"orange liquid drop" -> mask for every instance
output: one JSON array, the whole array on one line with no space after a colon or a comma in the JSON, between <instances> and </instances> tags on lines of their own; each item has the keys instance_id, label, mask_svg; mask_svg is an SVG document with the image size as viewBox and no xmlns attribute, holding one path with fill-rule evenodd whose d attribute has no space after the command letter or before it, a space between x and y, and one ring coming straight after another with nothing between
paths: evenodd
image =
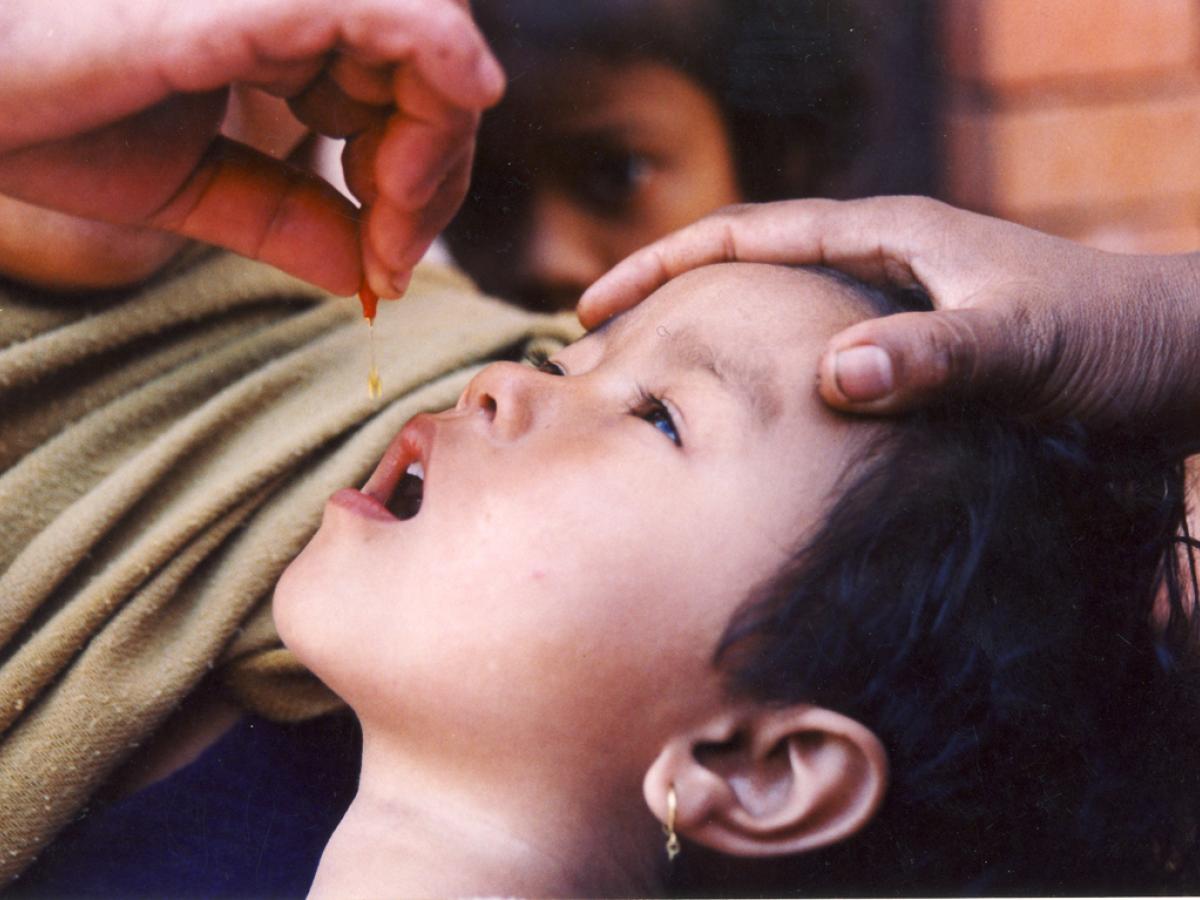
<instances>
[{"instance_id":1,"label":"orange liquid drop","mask_svg":"<svg viewBox=\"0 0 1200 900\"><path fill-rule=\"evenodd\" d=\"M368 394L371 399L378 400L382 394L382 384L377 366L374 325L373 320L368 320L370 356L370 367L368 377Z\"/></svg>"},{"instance_id":2,"label":"orange liquid drop","mask_svg":"<svg viewBox=\"0 0 1200 900\"><path fill-rule=\"evenodd\" d=\"M374 325L379 298L365 282L360 288L358 295L368 327L370 355L370 367L368 377L368 395L373 400L379 400L382 394L382 385L377 366Z\"/></svg>"}]
</instances>

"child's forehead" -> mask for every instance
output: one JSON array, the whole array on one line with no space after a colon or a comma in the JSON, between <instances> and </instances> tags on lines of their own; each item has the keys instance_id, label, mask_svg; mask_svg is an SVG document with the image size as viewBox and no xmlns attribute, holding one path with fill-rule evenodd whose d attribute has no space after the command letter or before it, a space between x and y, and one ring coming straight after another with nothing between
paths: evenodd
<instances>
[{"instance_id":1,"label":"child's forehead","mask_svg":"<svg viewBox=\"0 0 1200 900\"><path fill-rule=\"evenodd\" d=\"M704 267L674 279L640 304L583 339L582 369L606 360L629 366L644 376L711 377L750 410L761 424L769 424L785 413L808 419L825 412L815 395L816 365L830 335L863 317L862 304L851 289L816 272L773 266L738 263Z\"/></svg>"},{"instance_id":2,"label":"child's forehead","mask_svg":"<svg viewBox=\"0 0 1200 900\"><path fill-rule=\"evenodd\" d=\"M654 341L686 334L689 343L707 343L717 350L730 350L778 347L796 352L813 343L823 345L826 339L838 330L865 317L862 304L847 287L815 271L763 264L729 263L698 268L673 279L632 310L608 323L604 329L611 342Z\"/></svg>"}]
</instances>

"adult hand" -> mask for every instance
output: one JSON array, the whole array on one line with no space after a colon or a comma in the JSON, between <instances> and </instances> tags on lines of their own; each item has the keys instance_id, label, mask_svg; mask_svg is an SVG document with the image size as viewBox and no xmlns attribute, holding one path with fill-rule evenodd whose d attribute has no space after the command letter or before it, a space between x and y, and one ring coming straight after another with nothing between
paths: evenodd
<instances>
[{"instance_id":1,"label":"adult hand","mask_svg":"<svg viewBox=\"0 0 1200 900\"><path fill-rule=\"evenodd\" d=\"M50 209L120 225L146 225L220 245L268 262L338 293L352 294L365 278L378 295L391 298L402 292L410 269L457 207L465 192L478 117L503 91L503 75L461 0L212 0L190 5L170 0L7 0L0 8L0 193ZM323 133L350 138L345 159L347 180L366 205L361 212L324 182L219 135L230 85L251 84L289 98L299 117Z\"/></svg>"},{"instance_id":2,"label":"adult hand","mask_svg":"<svg viewBox=\"0 0 1200 900\"><path fill-rule=\"evenodd\" d=\"M634 304L670 278L699 265L734 260L831 266L869 283L924 288L939 311L903 314L861 322L832 337L820 362L819 391L828 404L853 413L890 414L949 397L972 397L1040 421L1072 417L1098 430L1115 429L1164 437L1181 449L1200 445L1200 256L1130 256L1101 252L1004 221L963 211L923 197L896 197L849 201L804 200L728 208L633 253L587 290L579 305L579 318L589 329Z\"/></svg>"}]
</instances>

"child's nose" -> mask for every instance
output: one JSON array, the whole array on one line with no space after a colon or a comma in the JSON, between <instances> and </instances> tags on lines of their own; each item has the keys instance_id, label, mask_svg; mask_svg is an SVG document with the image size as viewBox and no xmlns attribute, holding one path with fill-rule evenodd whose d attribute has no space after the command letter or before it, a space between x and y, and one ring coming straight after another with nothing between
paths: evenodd
<instances>
[{"instance_id":1,"label":"child's nose","mask_svg":"<svg viewBox=\"0 0 1200 900\"><path fill-rule=\"evenodd\" d=\"M456 408L482 414L488 421L493 434L504 440L514 439L527 432L535 422L539 405L545 405L541 396L550 385L541 384L550 377L529 366L510 362L497 362L488 366L471 379Z\"/></svg>"}]
</instances>

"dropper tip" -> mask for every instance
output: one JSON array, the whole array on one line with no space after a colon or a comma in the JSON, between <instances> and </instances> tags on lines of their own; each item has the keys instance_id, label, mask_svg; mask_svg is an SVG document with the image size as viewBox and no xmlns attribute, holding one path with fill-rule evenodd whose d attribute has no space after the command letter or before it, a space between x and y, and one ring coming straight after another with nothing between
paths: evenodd
<instances>
[{"instance_id":1,"label":"dropper tip","mask_svg":"<svg viewBox=\"0 0 1200 900\"><path fill-rule=\"evenodd\" d=\"M379 298L377 294L364 282L360 288L358 294L364 317L368 322L372 324L376 316Z\"/></svg>"}]
</instances>

